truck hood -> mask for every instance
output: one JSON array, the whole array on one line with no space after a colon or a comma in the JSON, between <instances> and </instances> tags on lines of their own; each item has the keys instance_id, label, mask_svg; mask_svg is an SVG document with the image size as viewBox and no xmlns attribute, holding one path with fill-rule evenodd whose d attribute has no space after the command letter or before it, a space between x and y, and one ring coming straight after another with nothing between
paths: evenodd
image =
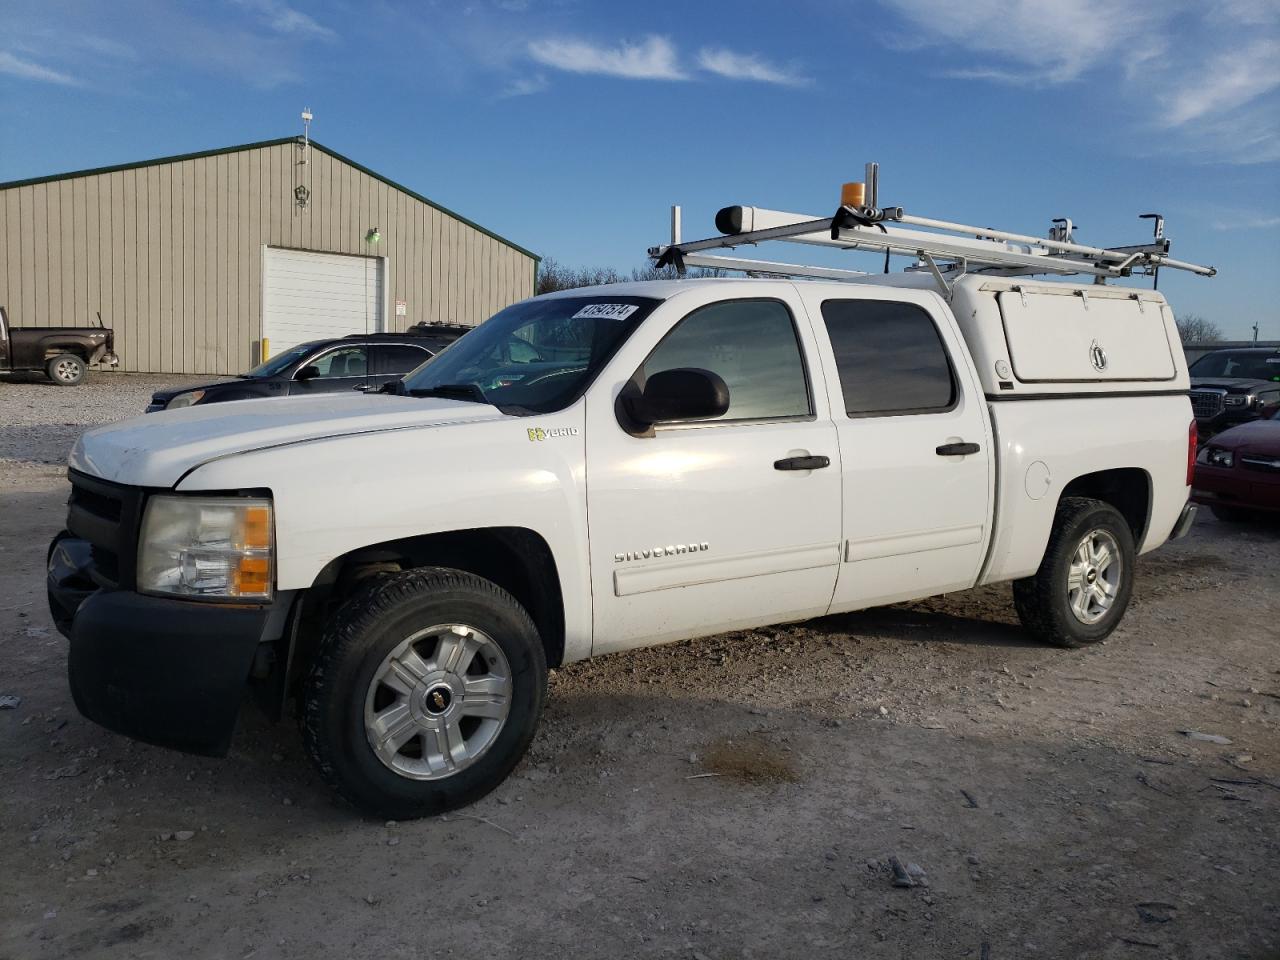
<instances>
[{"instance_id":1,"label":"truck hood","mask_svg":"<svg viewBox=\"0 0 1280 960\"><path fill-rule=\"evenodd\" d=\"M1262 379L1192 377L1190 381L1191 389L1214 388L1222 388L1231 393L1248 393L1261 388L1274 387L1275 381L1261 380Z\"/></svg>"},{"instance_id":2,"label":"truck hood","mask_svg":"<svg viewBox=\"0 0 1280 960\"><path fill-rule=\"evenodd\" d=\"M1242 454L1253 454L1280 457L1280 421L1272 420L1253 421L1236 426L1217 434L1207 441L1208 445L1235 451Z\"/></svg>"},{"instance_id":3,"label":"truck hood","mask_svg":"<svg viewBox=\"0 0 1280 960\"><path fill-rule=\"evenodd\" d=\"M265 448L381 431L430 428L502 418L504 414L489 405L438 398L342 395L234 401L142 415L86 432L74 445L68 463L72 469L113 482L157 488L173 487L185 473L209 461Z\"/></svg>"}]
</instances>

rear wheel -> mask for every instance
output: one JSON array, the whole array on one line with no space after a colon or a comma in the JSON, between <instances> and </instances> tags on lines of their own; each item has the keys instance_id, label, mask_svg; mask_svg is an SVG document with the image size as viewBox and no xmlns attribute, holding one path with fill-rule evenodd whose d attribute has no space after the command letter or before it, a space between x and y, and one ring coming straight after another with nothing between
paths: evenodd
<instances>
[{"instance_id":1,"label":"rear wheel","mask_svg":"<svg viewBox=\"0 0 1280 960\"><path fill-rule=\"evenodd\" d=\"M1044 642L1063 647L1078 647L1105 639L1120 622L1131 598L1136 554L1131 531L1122 515L1112 506L1099 500L1070 497L1060 503L1043 560L1036 575L1013 582L1014 601L1020 619L1026 629Z\"/></svg>"},{"instance_id":2,"label":"rear wheel","mask_svg":"<svg viewBox=\"0 0 1280 960\"><path fill-rule=\"evenodd\" d=\"M309 752L324 778L365 814L402 820L436 814L475 801L501 783L522 757L532 739L544 703L547 673L542 643L529 615L512 596L487 580L455 570L426 568L387 576L346 603L325 634L303 694L303 736Z\"/></svg>"},{"instance_id":3,"label":"rear wheel","mask_svg":"<svg viewBox=\"0 0 1280 960\"><path fill-rule=\"evenodd\" d=\"M72 354L62 354L54 357L47 361L45 369L50 380L57 385L66 386L75 386L82 382L86 373L86 363L79 357Z\"/></svg>"}]
</instances>

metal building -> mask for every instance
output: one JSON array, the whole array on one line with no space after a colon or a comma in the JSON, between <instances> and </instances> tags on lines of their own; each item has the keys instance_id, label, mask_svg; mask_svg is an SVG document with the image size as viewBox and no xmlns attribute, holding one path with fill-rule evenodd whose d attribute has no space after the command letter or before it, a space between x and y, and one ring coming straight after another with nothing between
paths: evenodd
<instances>
[{"instance_id":1,"label":"metal building","mask_svg":"<svg viewBox=\"0 0 1280 960\"><path fill-rule=\"evenodd\" d=\"M232 374L261 362L265 338L270 355L308 338L361 331L399 331L418 321L476 324L506 305L533 294L538 256L313 141L287 138L204 152L0 184L0 301L15 326L85 325L101 319L115 330L115 347L125 371Z\"/></svg>"}]
</instances>

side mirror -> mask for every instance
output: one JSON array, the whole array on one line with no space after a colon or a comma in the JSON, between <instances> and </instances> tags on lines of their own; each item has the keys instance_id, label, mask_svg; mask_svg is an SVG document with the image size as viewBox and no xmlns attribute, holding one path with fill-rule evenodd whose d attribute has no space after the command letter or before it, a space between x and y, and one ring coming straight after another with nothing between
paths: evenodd
<instances>
[{"instance_id":1,"label":"side mirror","mask_svg":"<svg viewBox=\"0 0 1280 960\"><path fill-rule=\"evenodd\" d=\"M320 376L320 369L315 365L306 365L296 371L294 378L296 381L303 382L316 378Z\"/></svg>"},{"instance_id":2,"label":"side mirror","mask_svg":"<svg viewBox=\"0 0 1280 960\"><path fill-rule=\"evenodd\" d=\"M403 378L397 378L397 379L384 383L375 391L380 394L400 395L403 391Z\"/></svg>"},{"instance_id":3,"label":"side mirror","mask_svg":"<svg viewBox=\"0 0 1280 960\"><path fill-rule=\"evenodd\" d=\"M656 373L648 378L643 390L634 392L622 398L625 411L630 419L644 430L661 422L714 419L728 412L730 401L729 390L723 379L711 371L695 368L677 368Z\"/></svg>"}]
</instances>

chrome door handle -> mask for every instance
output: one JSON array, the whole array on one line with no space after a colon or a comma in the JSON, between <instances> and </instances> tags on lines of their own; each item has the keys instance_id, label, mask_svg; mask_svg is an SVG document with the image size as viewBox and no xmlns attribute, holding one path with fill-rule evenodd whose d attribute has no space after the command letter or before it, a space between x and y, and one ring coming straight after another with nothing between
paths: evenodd
<instances>
[{"instance_id":1,"label":"chrome door handle","mask_svg":"<svg viewBox=\"0 0 1280 960\"><path fill-rule=\"evenodd\" d=\"M774 468L778 470L791 471L804 471L824 468L830 465L830 457L818 455L820 456L800 456L781 459L774 462Z\"/></svg>"},{"instance_id":2,"label":"chrome door handle","mask_svg":"<svg viewBox=\"0 0 1280 960\"><path fill-rule=\"evenodd\" d=\"M356 391L364 392L372 389L372 385L368 383L354 385L352 389Z\"/></svg>"}]
</instances>

